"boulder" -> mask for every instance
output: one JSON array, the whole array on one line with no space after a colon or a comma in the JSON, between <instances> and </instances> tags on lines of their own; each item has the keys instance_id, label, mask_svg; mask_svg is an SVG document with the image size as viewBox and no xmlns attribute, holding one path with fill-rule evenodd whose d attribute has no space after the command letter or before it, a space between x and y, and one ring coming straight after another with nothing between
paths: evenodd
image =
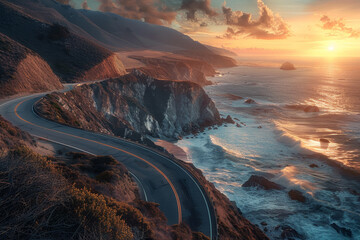
<instances>
[{"instance_id":1,"label":"boulder","mask_svg":"<svg viewBox=\"0 0 360 240\"><path fill-rule=\"evenodd\" d=\"M311 112L318 112L321 110L316 106L309 106L311 105L307 106L304 108L304 112L308 113Z\"/></svg>"},{"instance_id":2,"label":"boulder","mask_svg":"<svg viewBox=\"0 0 360 240\"><path fill-rule=\"evenodd\" d=\"M310 164L309 167L314 168L318 168L319 166L318 165L313 163L314 164Z\"/></svg>"},{"instance_id":3,"label":"boulder","mask_svg":"<svg viewBox=\"0 0 360 240\"><path fill-rule=\"evenodd\" d=\"M352 237L352 233L351 229L349 229L342 227L338 226L336 223L332 223L330 226L334 228L339 234L341 234L346 237L350 237L350 238Z\"/></svg>"},{"instance_id":4,"label":"boulder","mask_svg":"<svg viewBox=\"0 0 360 240\"><path fill-rule=\"evenodd\" d=\"M294 229L289 226L285 225L281 227L282 231L281 235L281 239L287 240L288 238L288 240L293 239L305 239L304 236L303 236L300 234Z\"/></svg>"},{"instance_id":5,"label":"boulder","mask_svg":"<svg viewBox=\"0 0 360 240\"><path fill-rule=\"evenodd\" d=\"M222 119L223 123L235 124L235 122L231 117L229 114L227 117Z\"/></svg>"},{"instance_id":6,"label":"boulder","mask_svg":"<svg viewBox=\"0 0 360 240\"><path fill-rule=\"evenodd\" d=\"M280 68L282 70L296 70L295 66L291 63L290 62L286 62L282 64Z\"/></svg>"},{"instance_id":7,"label":"boulder","mask_svg":"<svg viewBox=\"0 0 360 240\"><path fill-rule=\"evenodd\" d=\"M270 181L262 176L253 175L241 186L244 187L258 187L267 190L280 190L284 189L284 187L280 185Z\"/></svg>"},{"instance_id":8,"label":"boulder","mask_svg":"<svg viewBox=\"0 0 360 240\"><path fill-rule=\"evenodd\" d=\"M327 139L321 138L320 141L321 143L325 143L329 144L331 142Z\"/></svg>"},{"instance_id":9,"label":"boulder","mask_svg":"<svg viewBox=\"0 0 360 240\"><path fill-rule=\"evenodd\" d=\"M254 100L250 98L246 100L245 103L248 104L255 104L256 103L255 100Z\"/></svg>"},{"instance_id":10,"label":"boulder","mask_svg":"<svg viewBox=\"0 0 360 240\"><path fill-rule=\"evenodd\" d=\"M295 200L303 203L306 202L306 198L307 197L303 196L302 192L301 192L297 190L290 190L288 193L289 197L293 200Z\"/></svg>"}]
</instances>

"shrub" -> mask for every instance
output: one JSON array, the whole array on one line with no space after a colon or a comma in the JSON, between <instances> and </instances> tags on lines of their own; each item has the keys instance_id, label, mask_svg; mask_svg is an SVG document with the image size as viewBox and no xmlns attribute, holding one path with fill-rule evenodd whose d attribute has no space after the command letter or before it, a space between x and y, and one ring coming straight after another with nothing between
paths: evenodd
<instances>
[{"instance_id":1,"label":"shrub","mask_svg":"<svg viewBox=\"0 0 360 240\"><path fill-rule=\"evenodd\" d=\"M104 197L100 195L93 193L84 188L83 189L79 189L72 187L71 191L72 201L73 207L75 212L84 224L83 225L87 231L92 232L99 232L106 239L117 239L121 240L132 239L133 235L130 228L121 217L117 215L116 210L108 206Z\"/></svg>"},{"instance_id":2,"label":"shrub","mask_svg":"<svg viewBox=\"0 0 360 240\"><path fill-rule=\"evenodd\" d=\"M96 180L100 182L106 182L108 183L115 179L115 174L114 172L110 170L107 170L102 172L96 176Z\"/></svg>"}]
</instances>

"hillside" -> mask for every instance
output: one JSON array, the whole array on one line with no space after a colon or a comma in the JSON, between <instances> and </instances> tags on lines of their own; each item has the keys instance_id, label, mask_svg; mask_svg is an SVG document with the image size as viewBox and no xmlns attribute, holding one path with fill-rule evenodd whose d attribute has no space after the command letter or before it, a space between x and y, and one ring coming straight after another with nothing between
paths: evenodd
<instances>
[{"instance_id":1,"label":"hillside","mask_svg":"<svg viewBox=\"0 0 360 240\"><path fill-rule=\"evenodd\" d=\"M55 22L50 23L40 20L30 13L26 13L28 9L25 9L7 1L0 0L0 32L41 56L50 66L55 74L64 82L69 82L84 81L117 77L125 73L124 68L119 58L111 51L78 35L77 31L68 29L67 27ZM21 1L27 3L36 5L35 1Z\"/></svg>"},{"instance_id":2,"label":"hillside","mask_svg":"<svg viewBox=\"0 0 360 240\"><path fill-rule=\"evenodd\" d=\"M37 143L27 134L9 123L0 116L0 212L0 239L7 239L103 239L121 240L130 239L162 239L166 240L177 239L209 239L201 233L192 232L186 224L168 226L164 215L159 209L157 204L140 200L137 186L125 166L109 156L93 156L81 153L69 152L63 152L56 156L41 156L35 152Z\"/></svg>"},{"instance_id":3,"label":"hillside","mask_svg":"<svg viewBox=\"0 0 360 240\"><path fill-rule=\"evenodd\" d=\"M58 77L53 72L50 67L40 56L29 49L16 42L4 35L0 33L0 98L3 97L21 93L40 92L61 89L62 85Z\"/></svg>"},{"instance_id":4,"label":"hillside","mask_svg":"<svg viewBox=\"0 0 360 240\"><path fill-rule=\"evenodd\" d=\"M236 65L235 61L231 58L222 56L212 51L202 44L175 30L167 27L145 23L141 21L125 18L115 14L96 11L74 9L69 6L63 5L54 0L42 0L32 1L12 0L11 2L20 8L23 12L32 16L41 21L51 24L57 23L67 27L71 32L75 32L80 36L114 51L125 51L151 49L153 50L173 52L199 59L204 60L217 67L231 67Z\"/></svg>"}]
</instances>

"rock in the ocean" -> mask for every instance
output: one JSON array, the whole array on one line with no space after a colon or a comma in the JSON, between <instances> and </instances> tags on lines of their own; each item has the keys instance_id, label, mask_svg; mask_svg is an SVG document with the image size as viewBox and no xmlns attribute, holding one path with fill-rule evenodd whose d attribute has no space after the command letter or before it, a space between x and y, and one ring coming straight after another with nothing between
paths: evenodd
<instances>
[{"instance_id":1,"label":"rock in the ocean","mask_svg":"<svg viewBox=\"0 0 360 240\"><path fill-rule=\"evenodd\" d=\"M242 186L243 187L257 187L262 188L266 190L271 190L275 189L276 190L280 190L284 189L284 187L280 185L270 181L262 176L252 175L249 179L249 180L245 182Z\"/></svg>"},{"instance_id":2,"label":"rock in the ocean","mask_svg":"<svg viewBox=\"0 0 360 240\"><path fill-rule=\"evenodd\" d=\"M255 100L249 98L250 99L248 99L244 102L247 104L255 104L256 103Z\"/></svg>"},{"instance_id":3,"label":"rock in the ocean","mask_svg":"<svg viewBox=\"0 0 360 240\"><path fill-rule=\"evenodd\" d=\"M306 199L300 191L296 190L290 190L288 193L289 197L293 200L295 200L303 203L306 202Z\"/></svg>"},{"instance_id":4,"label":"rock in the ocean","mask_svg":"<svg viewBox=\"0 0 360 240\"><path fill-rule=\"evenodd\" d=\"M328 143L329 145L330 141L327 139L321 138L320 141L322 143Z\"/></svg>"},{"instance_id":5,"label":"rock in the ocean","mask_svg":"<svg viewBox=\"0 0 360 240\"><path fill-rule=\"evenodd\" d=\"M339 234L341 234L346 237L352 237L352 231L349 229L342 227L338 226L336 223L332 223L330 226L334 228Z\"/></svg>"},{"instance_id":6,"label":"rock in the ocean","mask_svg":"<svg viewBox=\"0 0 360 240\"><path fill-rule=\"evenodd\" d=\"M319 166L318 165L313 163L314 164L310 164L309 167L314 168L318 168Z\"/></svg>"},{"instance_id":7,"label":"rock in the ocean","mask_svg":"<svg viewBox=\"0 0 360 240\"><path fill-rule=\"evenodd\" d=\"M305 239L304 236L303 236L300 234L294 229L289 226L285 225L286 226L282 226L281 229L282 229L281 238L285 240L296 239Z\"/></svg>"},{"instance_id":8,"label":"rock in the ocean","mask_svg":"<svg viewBox=\"0 0 360 240\"><path fill-rule=\"evenodd\" d=\"M289 62L285 62L285 64L284 62L280 68L282 70L296 70L295 66L293 64Z\"/></svg>"},{"instance_id":9,"label":"rock in the ocean","mask_svg":"<svg viewBox=\"0 0 360 240\"><path fill-rule=\"evenodd\" d=\"M321 110L316 106L307 106L304 108L304 112L308 112L306 113L311 112L318 112Z\"/></svg>"},{"instance_id":10,"label":"rock in the ocean","mask_svg":"<svg viewBox=\"0 0 360 240\"><path fill-rule=\"evenodd\" d=\"M235 124L235 122L231 117L230 115L226 115L228 116L224 119L225 118L222 119L223 123Z\"/></svg>"},{"instance_id":11,"label":"rock in the ocean","mask_svg":"<svg viewBox=\"0 0 360 240\"><path fill-rule=\"evenodd\" d=\"M320 146L321 148L326 150L329 146L330 142L329 140L322 138L320 140Z\"/></svg>"}]
</instances>

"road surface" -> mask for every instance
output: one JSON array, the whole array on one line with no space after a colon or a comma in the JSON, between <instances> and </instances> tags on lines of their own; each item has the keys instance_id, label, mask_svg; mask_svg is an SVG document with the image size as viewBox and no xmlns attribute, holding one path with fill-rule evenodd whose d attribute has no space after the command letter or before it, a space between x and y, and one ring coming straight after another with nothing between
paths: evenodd
<instances>
[{"instance_id":1,"label":"road surface","mask_svg":"<svg viewBox=\"0 0 360 240\"><path fill-rule=\"evenodd\" d=\"M44 95L44 93L19 98L11 100L0 105L0 114L14 125L36 137L41 137L49 140L78 150L97 155L111 155L126 166L138 184L141 190L143 198L148 201L160 204L159 208L164 213L168 220L169 225L185 222L190 226L192 230L201 232L213 239L217 239L217 231L216 220L214 210L206 194L191 174L182 167L170 159L158 153L140 145L136 144L111 136L94 133L58 124L39 117L33 110L33 104Z\"/></svg>"}]
</instances>

